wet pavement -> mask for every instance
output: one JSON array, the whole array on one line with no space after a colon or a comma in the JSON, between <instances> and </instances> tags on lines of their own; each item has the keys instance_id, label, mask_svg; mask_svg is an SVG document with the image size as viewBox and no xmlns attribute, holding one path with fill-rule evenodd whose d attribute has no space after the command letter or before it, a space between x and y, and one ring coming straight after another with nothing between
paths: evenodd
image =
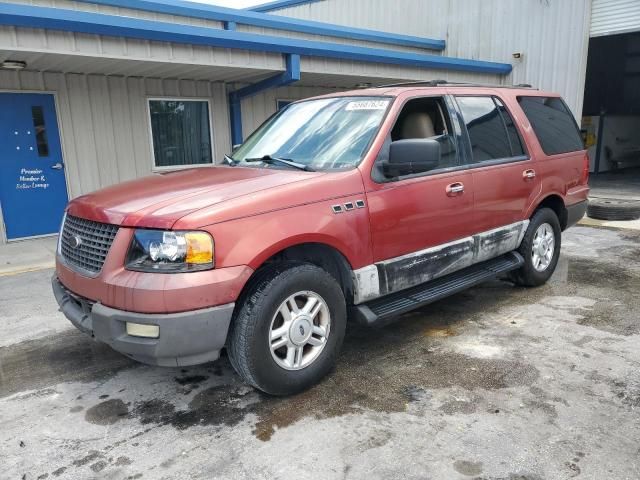
<instances>
[{"instance_id":1,"label":"wet pavement","mask_svg":"<svg viewBox=\"0 0 640 480\"><path fill-rule=\"evenodd\" d=\"M158 368L136 364L74 330L56 309L49 285L50 270L0 277L0 317L6 328L0 338L0 479L106 478L111 479L185 478L458 479L640 479L640 232L576 227L563 235L563 255L551 283L536 289L517 288L505 281L496 280L402 317L400 321L377 331L350 326L336 370L317 387L291 398L269 398L243 385L226 360L191 368Z\"/></svg>"}]
</instances>

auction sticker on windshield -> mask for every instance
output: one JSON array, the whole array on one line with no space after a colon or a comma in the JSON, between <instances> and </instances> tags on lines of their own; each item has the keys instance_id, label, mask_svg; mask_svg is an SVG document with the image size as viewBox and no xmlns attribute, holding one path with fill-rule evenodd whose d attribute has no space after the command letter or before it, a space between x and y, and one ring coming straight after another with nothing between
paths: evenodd
<instances>
[{"instance_id":1,"label":"auction sticker on windshield","mask_svg":"<svg viewBox=\"0 0 640 480\"><path fill-rule=\"evenodd\" d=\"M362 101L353 101L348 103L345 108L347 111L364 110L385 110L389 102L388 100L364 100Z\"/></svg>"}]
</instances>

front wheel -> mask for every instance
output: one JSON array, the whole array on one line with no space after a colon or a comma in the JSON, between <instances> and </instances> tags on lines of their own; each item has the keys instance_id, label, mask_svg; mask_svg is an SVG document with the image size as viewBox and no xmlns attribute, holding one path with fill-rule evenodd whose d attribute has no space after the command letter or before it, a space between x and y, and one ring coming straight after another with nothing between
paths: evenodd
<instances>
[{"instance_id":1,"label":"front wheel","mask_svg":"<svg viewBox=\"0 0 640 480\"><path fill-rule=\"evenodd\" d=\"M536 211L531 219L518 251L524 257L524 266L512 273L511 278L516 284L524 286L538 286L546 283L555 270L559 256L561 244L561 227L557 216L554 211L548 208L543 208Z\"/></svg>"},{"instance_id":2,"label":"front wheel","mask_svg":"<svg viewBox=\"0 0 640 480\"><path fill-rule=\"evenodd\" d=\"M272 267L264 272L245 295L231 326L228 354L233 367L247 383L267 393L275 395L288 395L307 389L326 375L334 365L344 337L346 322L346 307L343 293L337 281L323 269L311 264L295 264Z\"/></svg>"}]
</instances>

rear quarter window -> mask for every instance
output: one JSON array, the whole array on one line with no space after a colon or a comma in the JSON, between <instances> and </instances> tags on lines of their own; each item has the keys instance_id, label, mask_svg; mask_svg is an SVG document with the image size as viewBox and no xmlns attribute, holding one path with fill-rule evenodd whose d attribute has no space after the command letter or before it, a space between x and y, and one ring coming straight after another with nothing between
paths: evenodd
<instances>
[{"instance_id":1,"label":"rear quarter window","mask_svg":"<svg viewBox=\"0 0 640 480\"><path fill-rule=\"evenodd\" d=\"M522 96L517 98L521 107L529 120L545 154L552 155L582 150L585 148L574 118L567 106L561 98L555 97Z\"/></svg>"}]
</instances>

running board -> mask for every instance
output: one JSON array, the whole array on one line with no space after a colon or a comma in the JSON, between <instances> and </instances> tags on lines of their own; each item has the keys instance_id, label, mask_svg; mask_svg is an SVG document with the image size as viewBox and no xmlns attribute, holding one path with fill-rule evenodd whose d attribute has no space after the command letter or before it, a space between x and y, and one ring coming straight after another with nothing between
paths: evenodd
<instances>
[{"instance_id":1,"label":"running board","mask_svg":"<svg viewBox=\"0 0 640 480\"><path fill-rule=\"evenodd\" d=\"M477 264L439 278L411 288L393 293L355 306L356 317L359 322L369 326L384 323L389 319L446 297L493 278L501 274L517 269L523 265L524 260L518 252L511 252L494 259Z\"/></svg>"}]
</instances>

